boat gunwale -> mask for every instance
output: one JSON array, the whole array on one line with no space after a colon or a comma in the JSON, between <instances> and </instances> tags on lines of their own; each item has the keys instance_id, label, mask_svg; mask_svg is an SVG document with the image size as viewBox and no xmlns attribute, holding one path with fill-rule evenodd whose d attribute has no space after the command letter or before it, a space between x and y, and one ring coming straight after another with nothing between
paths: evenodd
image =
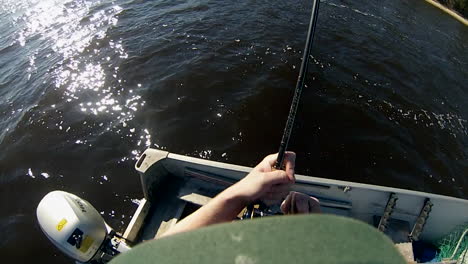
<instances>
[{"instance_id":1,"label":"boat gunwale","mask_svg":"<svg viewBox=\"0 0 468 264\"><path fill-rule=\"evenodd\" d=\"M347 188L345 187L364 189L381 192L394 193L406 195L411 195L433 199L440 199L455 202L463 203L468 205L468 200L450 196L419 191L370 184L339 180L296 174L296 181L295 185L307 185L313 187L317 185L322 186L336 186L340 188ZM161 162L164 167L170 172L175 175L180 174L174 172L171 167L166 164L171 161L192 164L209 168L210 167L223 170L232 171L237 173L246 174L242 177L233 177L222 175L223 177L235 180L239 180L249 173L254 168L245 166L208 160L184 155L176 154L156 149L149 148L144 152L140 158L143 158L147 152L153 152L159 155L159 158L155 159L145 168L138 167L135 165L136 170L143 173L150 167L157 162ZM138 160L136 164L141 164L143 161Z\"/></svg>"}]
</instances>

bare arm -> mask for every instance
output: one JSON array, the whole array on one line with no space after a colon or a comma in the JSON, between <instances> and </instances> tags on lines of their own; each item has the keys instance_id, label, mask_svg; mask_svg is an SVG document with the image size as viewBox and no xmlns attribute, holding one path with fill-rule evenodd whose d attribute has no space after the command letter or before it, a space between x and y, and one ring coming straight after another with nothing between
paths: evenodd
<instances>
[{"instance_id":1,"label":"bare arm","mask_svg":"<svg viewBox=\"0 0 468 264\"><path fill-rule=\"evenodd\" d=\"M199 209L179 222L172 228L162 235L168 236L173 234L192 230L209 225L231 221L235 218L244 207L260 199L275 200L283 199L288 193L290 184L294 183L294 174L295 154L287 151L285 160L286 170L271 170L277 158L277 154L273 154L268 156L260 163L243 179L225 190Z\"/></svg>"},{"instance_id":2,"label":"bare arm","mask_svg":"<svg viewBox=\"0 0 468 264\"><path fill-rule=\"evenodd\" d=\"M234 194L228 188L206 204L199 209L179 222L165 233L161 236L168 236L177 233L183 232L218 223L232 221L240 211L244 208L245 204L242 200L242 198Z\"/></svg>"}]
</instances>

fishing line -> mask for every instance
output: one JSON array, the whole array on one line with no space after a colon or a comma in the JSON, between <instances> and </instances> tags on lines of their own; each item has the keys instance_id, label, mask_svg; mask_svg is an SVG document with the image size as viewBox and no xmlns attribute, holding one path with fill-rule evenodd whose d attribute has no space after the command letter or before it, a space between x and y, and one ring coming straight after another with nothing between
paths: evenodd
<instances>
[{"instance_id":1,"label":"fishing line","mask_svg":"<svg viewBox=\"0 0 468 264\"><path fill-rule=\"evenodd\" d=\"M320 0L313 0L311 15L308 32L301 65L297 82L286 124L281 141L279 149L276 163L274 167L276 169L281 169L283 165L285 152L287 148L289 140L291 136L295 118L299 104L300 99L302 91L305 81L305 77L307 73L309 58L310 51L312 46L317 20Z\"/></svg>"}]
</instances>

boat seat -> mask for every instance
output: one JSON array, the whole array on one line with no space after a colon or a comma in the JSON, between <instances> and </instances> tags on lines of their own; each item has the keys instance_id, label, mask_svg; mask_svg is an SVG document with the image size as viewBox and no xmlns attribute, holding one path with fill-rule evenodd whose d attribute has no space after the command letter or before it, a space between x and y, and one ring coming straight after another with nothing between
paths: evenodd
<instances>
[{"instance_id":1,"label":"boat seat","mask_svg":"<svg viewBox=\"0 0 468 264\"><path fill-rule=\"evenodd\" d=\"M363 222L345 217L322 214L310 215L278 216L221 224L142 243L126 253L120 255L110 262L114 264L133 263L137 264L150 263L224 263L245 264L308 263L388 263L396 264L405 262L390 239L373 227Z\"/></svg>"}]
</instances>

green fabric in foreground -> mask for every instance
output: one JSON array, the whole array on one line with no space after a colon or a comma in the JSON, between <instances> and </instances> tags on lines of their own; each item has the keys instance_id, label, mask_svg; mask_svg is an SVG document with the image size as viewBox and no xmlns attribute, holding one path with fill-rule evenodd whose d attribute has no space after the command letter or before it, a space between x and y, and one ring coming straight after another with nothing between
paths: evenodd
<instances>
[{"instance_id":1,"label":"green fabric in foreground","mask_svg":"<svg viewBox=\"0 0 468 264\"><path fill-rule=\"evenodd\" d=\"M143 243L138 246L114 259L111 263L116 264L164 263L168 264L183 263L205 263L264 264L321 263L393 263L405 263L403 257L398 253L391 240L376 229L362 222L348 218L329 215L301 215L299 216L279 216L222 224Z\"/></svg>"}]
</instances>

